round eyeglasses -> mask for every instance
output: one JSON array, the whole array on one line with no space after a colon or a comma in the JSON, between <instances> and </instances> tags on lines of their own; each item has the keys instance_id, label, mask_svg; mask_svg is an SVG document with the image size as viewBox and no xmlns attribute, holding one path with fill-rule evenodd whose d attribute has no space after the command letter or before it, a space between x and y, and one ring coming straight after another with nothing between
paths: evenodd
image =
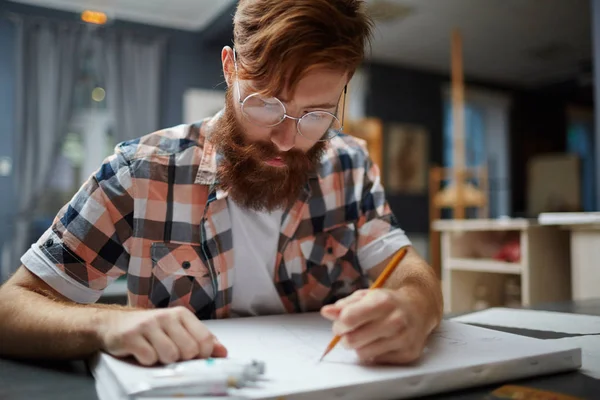
<instances>
[{"instance_id":1,"label":"round eyeglasses","mask_svg":"<svg viewBox=\"0 0 600 400\"><path fill-rule=\"evenodd\" d=\"M237 78L237 64L235 50L234 51L234 66L236 74L236 86L238 93L238 102L240 103L242 114L252 123L260 127L267 128L276 126L283 122L286 118L296 121L296 129L299 134L309 140L317 142L328 141L339 134L342 129L343 125L335 115L326 111L312 111L305 114L301 117L295 117L288 115L285 106L282 101L274 97L265 97L257 93L250 94L242 100L239 82ZM346 86L344 87L344 109L345 107Z\"/></svg>"}]
</instances>

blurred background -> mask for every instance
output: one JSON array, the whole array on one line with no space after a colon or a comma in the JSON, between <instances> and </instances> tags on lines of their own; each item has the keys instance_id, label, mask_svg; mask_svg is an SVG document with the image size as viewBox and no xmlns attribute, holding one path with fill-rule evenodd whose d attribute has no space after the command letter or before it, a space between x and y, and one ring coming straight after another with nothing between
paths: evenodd
<instances>
[{"instance_id":1,"label":"blurred background","mask_svg":"<svg viewBox=\"0 0 600 400\"><path fill-rule=\"evenodd\" d=\"M600 129L594 123L600 112L594 101L600 70L600 0L367 0L368 7L376 22L375 37L367 59L350 83L346 108L347 132L366 139L374 160L379 164L390 205L418 250L433 264L444 283L448 311L511 303L524 305L553 298L549 291L568 298L589 295L570 277L583 268L586 275L576 275L583 281L600 288L599 254L600 232L597 212L600 204ZM191 122L212 115L222 107L225 87L220 64L220 50L231 43L235 0L0 0L0 282L19 266L19 258L49 225L56 213L118 143L165 127ZM121 296L124 288L116 286L106 296ZM539 233L540 216L548 217ZM585 239L576 241L583 228Z\"/></svg>"}]
</instances>

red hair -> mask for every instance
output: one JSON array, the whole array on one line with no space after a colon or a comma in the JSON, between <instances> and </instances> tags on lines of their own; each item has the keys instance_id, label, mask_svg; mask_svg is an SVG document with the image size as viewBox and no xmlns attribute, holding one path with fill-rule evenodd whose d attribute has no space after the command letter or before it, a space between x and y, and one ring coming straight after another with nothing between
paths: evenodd
<instances>
[{"instance_id":1,"label":"red hair","mask_svg":"<svg viewBox=\"0 0 600 400\"><path fill-rule=\"evenodd\" d=\"M364 1L358 0L240 0L234 18L234 44L236 51L240 78L254 81L262 94L277 95L287 88L292 94L298 82L308 73L316 69L331 69L347 72L350 78L365 56L365 49L371 38L373 22L364 9Z\"/></svg>"}]
</instances>

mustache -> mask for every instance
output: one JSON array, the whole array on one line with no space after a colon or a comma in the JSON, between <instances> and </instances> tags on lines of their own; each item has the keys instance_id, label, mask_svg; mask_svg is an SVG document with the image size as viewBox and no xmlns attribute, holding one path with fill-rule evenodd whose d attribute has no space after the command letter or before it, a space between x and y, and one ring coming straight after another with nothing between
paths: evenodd
<instances>
[{"instance_id":1,"label":"mustache","mask_svg":"<svg viewBox=\"0 0 600 400\"><path fill-rule=\"evenodd\" d=\"M227 89L226 96L226 103L223 115L219 119L209 135L211 140L223 157L217 172L220 187L228 191L231 198L243 207L255 210L273 210L279 207L290 207L299 197L302 189L307 181L310 174L316 172L320 158L325 150L325 143L318 143L305 152L295 147L285 151L281 150L272 139L271 135L264 135L263 140L255 140L248 137L242 125L237 119L235 114L231 91ZM274 158L278 158L286 165L281 167L272 166L265 162Z\"/></svg>"},{"instance_id":2,"label":"mustache","mask_svg":"<svg viewBox=\"0 0 600 400\"><path fill-rule=\"evenodd\" d=\"M312 163L309 156L300 150L295 149L291 149L287 151L280 151L272 141L257 141L248 143L238 134L234 134L230 145L223 148L224 155L236 164L253 160L257 161L263 161L275 158L280 158L284 163L290 167L296 167L305 168L310 167Z\"/></svg>"}]
</instances>

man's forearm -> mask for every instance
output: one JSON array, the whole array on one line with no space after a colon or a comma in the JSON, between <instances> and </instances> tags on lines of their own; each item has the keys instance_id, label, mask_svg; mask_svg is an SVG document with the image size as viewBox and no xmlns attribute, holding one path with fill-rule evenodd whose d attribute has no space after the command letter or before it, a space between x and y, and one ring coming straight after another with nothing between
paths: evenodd
<instances>
[{"instance_id":1,"label":"man's forearm","mask_svg":"<svg viewBox=\"0 0 600 400\"><path fill-rule=\"evenodd\" d=\"M420 257L412 247L410 247L405 257L388 280L385 287L397 290L402 290L412 298L414 303L418 306L423 314L427 316L428 321L432 330L438 325L443 316L443 299L440 282L433 269L429 266L425 260Z\"/></svg>"},{"instance_id":2,"label":"man's forearm","mask_svg":"<svg viewBox=\"0 0 600 400\"><path fill-rule=\"evenodd\" d=\"M86 306L69 303L58 299L51 299L49 294L38 293L19 286L3 287L0 291L0 355L30 358L55 358L70 359L87 357L100 349L101 344L97 329L104 314L124 307L105 305L98 305Z\"/></svg>"}]
</instances>

